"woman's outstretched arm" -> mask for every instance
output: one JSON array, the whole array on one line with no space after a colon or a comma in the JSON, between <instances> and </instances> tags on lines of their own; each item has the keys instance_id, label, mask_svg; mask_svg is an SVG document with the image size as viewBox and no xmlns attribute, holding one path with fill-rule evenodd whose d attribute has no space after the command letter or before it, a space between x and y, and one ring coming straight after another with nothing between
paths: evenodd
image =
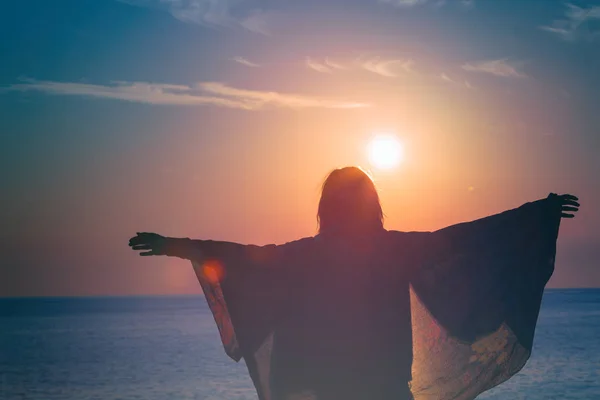
<instances>
[{"instance_id":1,"label":"woman's outstretched arm","mask_svg":"<svg viewBox=\"0 0 600 400\"><path fill-rule=\"evenodd\" d=\"M305 265L306 255L311 253L312 238L306 238L280 245L259 246L217 241L168 238L154 233L143 232L130 239L129 244L133 250L141 251L140 256L168 255L191 260L200 284L203 290L218 327L223 345L228 355L237 362L244 357L249 368L257 376L257 351L268 342L280 320L289 314L289 305L296 285L298 266Z\"/></svg>"},{"instance_id":2,"label":"woman's outstretched arm","mask_svg":"<svg viewBox=\"0 0 600 400\"><path fill-rule=\"evenodd\" d=\"M580 206L575 196L551 194L547 198L524 204L520 207L474 221L453 225L431 233L405 234L405 242L412 245L417 255L411 282L414 291L412 312L414 347L413 379L411 386L416 396L461 399L472 398L509 378L521 369L531 354L535 330L545 287L554 270L559 225L562 218L572 218Z\"/></svg>"},{"instance_id":3,"label":"woman's outstretched arm","mask_svg":"<svg viewBox=\"0 0 600 400\"><path fill-rule=\"evenodd\" d=\"M228 242L208 240L195 240L187 238L176 238L166 237L155 233L143 232L138 232L137 235L129 240L129 245L132 249L141 251L139 256L156 256L163 255L177 257L190 260L199 260L205 258L220 258L225 255L231 255L251 249L263 249L268 250L269 246L261 246L263 247Z\"/></svg>"},{"instance_id":4,"label":"woman's outstretched arm","mask_svg":"<svg viewBox=\"0 0 600 400\"><path fill-rule=\"evenodd\" d=\"M221 241L166 237L155 233L139 232L129 240L129 245L133 250L140 251L140 256L170 256L185 259L200 264L210 260L217 260L229 269L238 269L242 263L245 269L264 269L288 267L304 255L313 238L305 238L279 245L272 244L264 245L248 245L231 242Z\"/></svg>"}]
</instances>

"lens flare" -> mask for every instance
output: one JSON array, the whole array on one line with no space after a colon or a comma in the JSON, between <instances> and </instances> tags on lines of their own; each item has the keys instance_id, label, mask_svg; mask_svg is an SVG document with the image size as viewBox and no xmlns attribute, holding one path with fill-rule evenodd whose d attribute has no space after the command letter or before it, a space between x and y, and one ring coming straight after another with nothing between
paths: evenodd
<instances>
[{"instance_id":1,"label":"lens flare","mask_svg":"<svg viewBox=\"0 0 600 400\"><path fill-rule=\"evenodd\" d=\"M208 260L203 264L202 268L202 272L204 276L210 283L214 284L218 283L223 279L224 275L224 270L220 262L216 260Z\"/></svg>"}]
</instances>

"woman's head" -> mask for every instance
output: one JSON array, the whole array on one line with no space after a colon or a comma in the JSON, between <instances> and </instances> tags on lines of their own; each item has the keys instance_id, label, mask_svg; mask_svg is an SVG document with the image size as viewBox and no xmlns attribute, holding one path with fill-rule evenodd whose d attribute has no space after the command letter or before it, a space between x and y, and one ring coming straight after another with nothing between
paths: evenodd
<instances>
[{"instance_id":1,"label":"woman's head","mask_svg":"<svg viewBox=\"0 0 600 400\"><path fill-rule=\"evenodd\" d=\"M372 233L383 229L383 214L376 188L371 178L361 169L357 167L344 167L331 172L323 184L321 198L319 203L318 212L319 232L327 234L359 234Z\"/></svg>"}]
</instances>

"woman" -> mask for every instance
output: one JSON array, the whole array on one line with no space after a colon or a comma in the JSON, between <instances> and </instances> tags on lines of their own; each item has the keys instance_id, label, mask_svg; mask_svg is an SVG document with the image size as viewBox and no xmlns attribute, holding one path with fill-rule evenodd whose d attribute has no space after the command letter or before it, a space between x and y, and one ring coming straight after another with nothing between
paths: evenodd
<instances>
[{"instance_id":1,"label":"woman","mask_svg":"<svg viewBox=\"0 0 600 400\"><path fill-rule=\"evenodd\" d=\"M282 245L257 246L215 241L167 238L153 233L140 233L128 243L143 256L168 255L191 260L219 329L226 352L235 361L244 358L260 400L333 400L434 398L439 399L470 399L514 375L525 363L531 352L534 331L544 286L552 274L560 218L572 218L579 207L575 196L552 194L546 198L497 215L431 232L402 232L385 230L379 198L372 180L358 167L335 169L325 181L318 209L319 234Z\"/></svg>"}]
</instances>

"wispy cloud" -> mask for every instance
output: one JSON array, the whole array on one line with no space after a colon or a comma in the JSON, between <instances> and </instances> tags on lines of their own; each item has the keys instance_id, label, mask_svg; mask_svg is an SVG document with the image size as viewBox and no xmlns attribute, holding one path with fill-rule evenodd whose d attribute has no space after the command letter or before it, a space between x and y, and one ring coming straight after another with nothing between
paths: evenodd
<instances>
[{"instance_id":1,"label":"wispy cloud","mask_svg":"<svg viewBox=\"0 0 600 400\"><path fill-rule=\"evenodd\" d=\"M445 73L441 73L439 77L441 79L445 82L449 84L461 86L467 87L465 88L469 89L474 89L474 87L467 81L461 82L460 80L451 78Z\"/></svg>"},{"instance_id":2,"label":"wispy cloud","mask_svg":"<svg viewBox=\"0 0 600 400\"><path fill-rule=\"evenodd\" d=\"M456 81L455 81L449 77L446 73L442 73L440 76L440 78L446 82L451 83L456 83Z\"/></svg>"},{"instance_id":3,"label":"wispy cloud","mask_svg":"<svg viewBox=\"0 0 600 400\"><path fill-rule=\"evenodd\" d=\"M551 25L540 26L541 29L556 35L562 39L568 41L573 41L581 39L586 39L591 40L600 38L600 30L592 30L588 25L588 21L596 20L600 20L600 5L591 6L586 8L581 7L568 3L566 5L567 8L563 19L553 21Z\"/></svg>"},{"instance_id":4,"label":"wispy cloud","mask_svg":"<svg viewBox=\"0 0 600 400\"><path fill-rule=\"evenodd\" d=\"M326 58L325 61L325 65L331 68L332 69L338 69L342 70L347 69L347 67L339 63L333 61L328 58Z\"/></svg>"},{"instance_id":5,"label":"wispy cloud","mask_svg":"<svg viewBox=\"0 0 600 400\"><path fill-rule=\"evenodd\" d=\"M337 70L362 69L384 77L392 78L398 76L403 73L413 72L414 61L410 59L383 59L379 57L374 57L366 58L362 56L353 61L342 63L333 61L326 57L323 61L318 61L308 56L305 61L305 65L312 70L322 73L331 73Z\"/></svg>"},{"instance_id":6,"label":"wispy cloud","mask_svg":"<svg viewBox=\"0 0 600 400\"><path fill-rule=\"evenodd\" d=\"M383 60L378 57L374 58L368 59L359 59L355 62L362 68L373 73L386 77L397 77L400 72L412 72L412 68L415 64L413 60L409 59L397 59Z\"/></svg>"},{"instance_id":7,"label":"wispy cloud","mask_svg":"<svg viewBox=\"0 0 600 400\"><path fill-rule=\"evenodd\" d=\"M328 58L325 58L324 61L317 61L308 56L305 61L305 65L309 68L315 71L323 73L331 73L335 70L347 70L348 66L338 62L332 60Z\"/></svg>"},{"instance_id":8,"label":"wispy cloud","mask_svg":"<svg viewBox=\"0 0 600 400\"><path fill-rule=\"evenodd\" d=\"M22 92L33 91L56 95L67 95L111 99L134 102L161 105L197 106L208 105L247 110L258 110L270 107L299 109L310 108L322 108L343 109L369 107L366 103L351 102L297 94L288 94L269 91L250 90L235 88L222 83L214 82L202 82L192 85L161 84L142 82L114 82L109 85L103 85L68 82L26 80L21 83L11 85L3 88L2 91L18 91Z\"/></svg>"},{"instance_id":9,"label":"wispy cloud","mask_svg":"<svg viewBox=\"0 0 600 400\"><path fill-rule=\"evenodd\" d=\"M282 107L297 108L359 108L368 107L371 105L364 103L341 101L295 94L286 94L274 92L257 91L234 88L217 82L208 82L206 83L200 83L199 87L211 93L234 98L242 99L246 101L253 102L261 107L264 105L274 105Z\"/></svg>"},{"instance_id":10,"label":"wispy cloud","mask_svg":"<svg viewBox=\"0 0 600 400\"><path fill-rule=\"evenodd\" d=\"M471 72L486 73L502 77L524 78L526 75L520 71L516 65L512 65L507 59L499 59L495 60L490 60L468 63L464 64L461 69Z\"/></svg>"},{"instance_id":11,"label":"wispy cloud","mask_svg":"<svg viewBox=\"0 0 600 400\"><path fill-rule=\"evenodd\" d=\"M240 20L240 25L246 29L252 32L261 34L267 36L271 35L270 25L270 21L275 17L276 14L262 11L255 11L241 21Z\"/></svg>"},{"instance_id":12,"label":"wispy cloud","mask_svg":"<svg viewBox=\"0 0 600 400\"><path fill-rule=\"evenodd\" d=\"M413 72L414 61L410 59L383 59L380 57L371 57L367 58L362 56L352 61L342 63L330 60L329 58L325 58L324 61L318 61L310 57L306 57L305 64L308 68L321 73L331 73L337 70L362 69L384 77L393 78L398 76L403 73Z\"/></svg>"},{"instance_id":13,"label":"wispy cloud","mask_svg":"<svg viewBox=\"0 0 600 400\"><path fill-rule=\"evenodd\" d=\"M321 63L314 60L309 57L307 57L305 61L306 66L311 69L318 72L323 73L330 73L332 72L332 68L324 63Z\"/></svg>"},{"instance_id":14,"label":"wispy cloud","mask_svg":"<svg viewBox=\"0 0 600 400\"><path fill-rule=\"evenodd\" d=\"M256 63L252 62L247 59L246 58L237 56L238 57L234 57L232 60L240 64L250 67L255 68L260 67L260 65Z\"/></svg>"},{"instance_id":15,"label":"wispy cloud","mask_svg":"<svg viewBox=\"0 0 600 400\"><path fill-rule=\"evenodd\" d=\"M446 0L378 0L378 2L390 5L399 8L407 8L429 4L433 5L434 7L439 8L444 6L450 1ZM468 7L473 7L475 3L475 0L459 0L458 3L463 6Z\"/></svg>"},{"instance_id":16,"label":"wispy cloud","mask_svg":"<svg viewBox=\"0 0 600 400\"><path fill-rule=\"evenodd\" d=\"M391 5L397 7L411 7L419 5L425 4L429 1L427 0L377 0L381 3L383 3Z\"/></svg>"},{"instance_id":17,"label":"wispy cloud","mask_svg":"<svg viewBox=\"0 0 600 400\"><path fill-rule=\"evenodd\" d=\"M268 20L270 14L259 10L254 10L250 12L241 12L245 9L241 7L247 0L117 0L121 2L136 6L163 10L167 11L175 18L183 22L192 23L209 27L227 27L231 28L236 27L241 27L253 32L266 35L269 35Z\"/></svg>"}]
</instances>

